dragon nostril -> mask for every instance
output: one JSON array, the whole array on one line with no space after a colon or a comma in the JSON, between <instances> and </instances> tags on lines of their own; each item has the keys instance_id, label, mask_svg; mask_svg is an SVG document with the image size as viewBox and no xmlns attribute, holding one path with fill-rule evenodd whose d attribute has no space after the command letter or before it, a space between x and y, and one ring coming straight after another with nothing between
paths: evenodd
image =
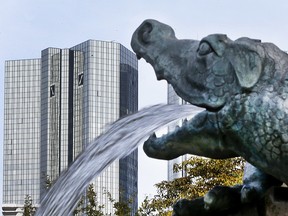
<instances>
[{"instance_id":1,"label":"dragon nostril","mask_svg":"<svg viewBox=\"0 0 288 216\"><path fill-rule=\"evenodd\" d=\"M148 42L150 37L149 32L143 32L142 39L144 42Z\"/></svg>"},{"instance_id":2,"label":"dragon nostril","mask_svg":"<svg viewBox=\"0 0 288 216\"><path fill-rule=\"evenodd\" d=\"M145 22L144 22L139 30L138 37L139 41L146 43L148 43L150 39L150 34L153 29L153 27L151 23L147 21Z\"/></svg>"}]
</instances>

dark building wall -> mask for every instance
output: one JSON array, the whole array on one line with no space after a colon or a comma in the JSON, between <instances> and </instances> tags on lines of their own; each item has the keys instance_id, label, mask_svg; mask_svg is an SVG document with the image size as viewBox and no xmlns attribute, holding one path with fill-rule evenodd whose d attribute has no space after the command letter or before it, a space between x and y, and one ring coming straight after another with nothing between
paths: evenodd
<instances>
[{"instance_id":1,"label":"dark building wall","mask_svg":"<svg viewBox=\"0 0 288 216\"><path fill-rule=\"evenodd\" d=\"M58 145L58 141L56 137L58 137L58 131L56 127L58 128L58 123L54 125L51 123L54 121L58 122L57 118L57 114L60 109L55 109L59 106L57 93L59 90L59 85L58 74L56 78L56 71L52 72L52 57L60 54L60 49L56 48L47 48L41 52L41 94L40 98L41 102L41 126L40 137L41 141L40 150L40 198L42 199L46 192L46 180L51 178L55 178L58 176L58 172L54 172L50 169L51 165L52 158L50 157L51 151L58 151L58 147L55 149L51 149L51 143ZM53 135L53 140L48 140L52 133L57 133ZM58 155L53 152L54 158ZM52 109L53 113L49 113ZM50 129L51 125L53 127ZM54 163L58 161L57 159Z\"/></svg>"},{"instance_id":2,"label":"dark building wall","mask_svg":"<svg viewBox=\"0 0 288 216\"><path fill-rule=\"evenodd\" d=\"M134 113L138 110L138 71L137 58L129 52L128 53L126 48L121 46L120 50L121 54L120 63L120 117L122 117L129 114ZM134 152L119 161L120 173L119 177L120 179L119 184L120 182L120 201L126 202L130 200L134 203L130 206L132 210L131 215L133 215L136 213L138 206L138 150L135 150Z\"/></svg>"}]
</instances>

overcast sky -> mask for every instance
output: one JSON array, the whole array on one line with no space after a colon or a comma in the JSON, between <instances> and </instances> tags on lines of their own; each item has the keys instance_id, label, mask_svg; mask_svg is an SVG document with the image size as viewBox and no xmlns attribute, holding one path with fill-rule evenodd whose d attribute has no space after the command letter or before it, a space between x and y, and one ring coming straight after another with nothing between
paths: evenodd
<instances>
[{"instance_id":1,"label":"overcast sky","mask_svg":"<svg viewBox=\"0 0 288 216\"><path fill-rule=\"evenodd\" d=\"M243 0L239 1L227 0L181 0L177 1L167 0L159 0L155 1L149 0L107 0L103 1L91 0L2 0L0 10L0 66L1 86L0 109L1 123L3 120L4 65L4 60L40 58L40 51L48 47L68 48L89 39L93 39L119 42L130 49L130 40L133 32L144 19L151 18L156 19L173 27L178 38L200 39L208 34L217 33L225 33L233 40L243 36L259 39L266 42L272 42L284 50L288 51L288 0ZM166 102L166 81L157 82L152 67L142 59L139 63L139 108L155 104ZM166 179L166 162L147 158L140 148L139 155L139 195L140 201L146 195L155 193L153 184ZM1 189L0 193L2 202L2 169L3 123L0 126Z\"/></svg>"}]
</instances>

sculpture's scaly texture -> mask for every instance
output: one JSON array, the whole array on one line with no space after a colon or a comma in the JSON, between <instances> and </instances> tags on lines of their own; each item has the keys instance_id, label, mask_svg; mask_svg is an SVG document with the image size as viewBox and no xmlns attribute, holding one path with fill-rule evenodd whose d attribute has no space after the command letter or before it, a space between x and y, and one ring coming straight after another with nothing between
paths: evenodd
<instances>
[{"instance_id":1,"label":"sculpture's scaly texture","mask_svg":"<svg viewBox=\"0 0 288 216\"><path fill-rule=\"evenodd\" d=\"M171 84L178 95L185 100L195 105L207 109L176 130L160 138L153 135L144 143L144 150L148 156L161 159L172 159L187 153L214 158L225 158L241 156L254 166L247 167L254 172L247 172L244 182L244 186L240 189L241 202L250 202L256 197L261 197L267 188L276 183L271 179L277 179L288 184L288 55L273 44L247 38L242 38L232 41L226 35L218 34L209 35L200 41L192 40L178 40L172 28L155 20L146 20L138 28L133 35L131 43L132 48L139 58L143 58L152 65L159 80L164 79ZM207 208L214 207L217 198L210 199L209 194L204 199ZM225 205L219 204L215 207L220 209ZM186 215L178 213L176 208L175 215Z\"/></svg>"}]
</instances>

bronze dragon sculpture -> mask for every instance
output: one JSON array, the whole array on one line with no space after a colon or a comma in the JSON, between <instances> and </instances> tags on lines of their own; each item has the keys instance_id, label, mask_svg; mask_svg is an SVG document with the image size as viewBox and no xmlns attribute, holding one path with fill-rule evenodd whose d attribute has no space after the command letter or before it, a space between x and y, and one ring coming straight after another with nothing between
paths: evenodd
<instances>
[{"instance_id":1,"label":"bronze dragon sculpture","mask_svg":"<svg viewBox=\"0 0 288 216\"><path fill-rule=\"evenodd\" d=\"M187 102L206 109L179 128L159 138L153 135L144 143L144 151L150 157L170 160L186 153L212 158L221 159L242 156L248 163L243 185L229 188L232 194L236 191L241 203L248 203L262 197L266 190L273 185L277 185L288 182L288 55L271 43L263 43L259 40L244 37L233 41L223 34L212 34L199 41L195 40L180 40L176 38L173 29L169 26L154 20L146 20L135 31L132 38L131 45L138 58L143 58L153 66L158 80L164 79L173 86L176 93ZM225 188L218 187L207 194L204 198L205 208L222 210L232 204ZM192 215L193 208L187 200L180 200L174 207L174 215ZM221 189L226 196L226 201L221 194Z\"/></svg>"}]
</instances>

